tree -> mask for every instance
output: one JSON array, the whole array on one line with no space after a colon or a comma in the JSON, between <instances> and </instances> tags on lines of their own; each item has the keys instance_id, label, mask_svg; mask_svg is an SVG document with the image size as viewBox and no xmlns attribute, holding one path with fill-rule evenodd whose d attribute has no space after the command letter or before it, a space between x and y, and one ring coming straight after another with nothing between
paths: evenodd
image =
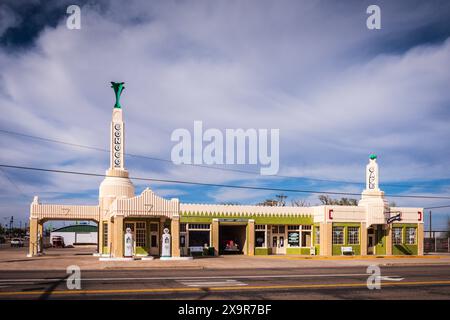
<instances>
[{"instance_id":1,"label":"tree","mask_svg":"<svg viewBox=\"0 0 450 320\"><path fill-rule=\"evenodd\" d=\"M356 206L358 205L358 201L357 199L347 198L344 197L340 199L333 199L327 195L319 195L318 199L320 200L323 205L339 205L352 206Z\"/></svg>"},{"instance_id":2,"label":"tree","mask_svg":"<svg viewBox=\"0 0 450 320\"><path fill-rule=\"evenodd\" d=\"M305 200L301 199L302 200L292 200L291 203L292 206L301 207L309 207L310 205L310 203Z\"/></svg>"},{"instance_id":3,"label":"tree","mask_svg":"<svg viewBox=\"0 0 450 320\"><path fill-rule=\"evenodd\" d=\"M262 206L278 206L278 204L277 200L269 199L267 199L262 202L257 204L257 205Z\"/></svg>"},{"instance_id":4,"label":"tree","mask_svg":"<svg viewBox=\"0 0 450 320\"><path fill-rule=\"evenodd\" d=\"M286 200L287 196L283 194L275 195L276 199L266 199L266 200L262 202L257 204L257 205L264 206L285 206L286 204Z\"/></svg>"}]
</instances>

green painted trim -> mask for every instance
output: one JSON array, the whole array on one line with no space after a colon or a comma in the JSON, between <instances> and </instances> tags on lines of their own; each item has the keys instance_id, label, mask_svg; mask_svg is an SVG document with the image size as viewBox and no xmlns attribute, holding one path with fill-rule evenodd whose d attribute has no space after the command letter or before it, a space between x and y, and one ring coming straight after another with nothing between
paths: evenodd
<instances>
[{"instance_id":1,"label":"green painted trim","mask_svg":"<svg viewBox=\"0 0 450 320\"><path fill-rule=\"evenodd\" d=\"M256 247L255 250L255 255L270 255L272 252L272 248L268 248Z\"/></svg>"},{"instance_id":2,"label":"green painted trim","mask_svg":"<svg viewBox=\"0 0 450 320\"><path fill-rule=\"evenodd\" d=\"M237 216L241 218L251 219L255 220L255 224L272 224L295 225L313 225L313 216L285 217L271 217L249 216ZM211 216L206 217L202 216L180 215L180 223L212 223L213 219L228 218L232 218L235 216L225 216L221 215Z\"/></svg>"},{"instance_id":3,"label":"green painted trim","mask_svg":"<svg viewBox=\"0 0 450 320\"><path fill-rule=\"evenodd\" d=\"M149 250L147 248L141 247L136 247L136 250L135 254L143 254L147 255L149 254Z\"/></svg>"},{"instance_id":4,"label":"green painted trim","mask_svg":"<svg viewBox=\"0 0 450 320\"><path fill-rule=\"evenodd\" d=\"M204 217L186 216L181 216L180 219L180 223L212 223L213 217Z\"/></svg>"},{"instance_id":5,"label":"green painted trim","mask_svg":"<svg viewBox=\"0 0 450 320\"><path fill-rule=\"evenodd\" d=\"M320 255L320 245L316 245L314 246L315 248L315 253L316 255Z\"/></svg>"},{"instance_id":6,"label":"green painted trim","mask_svg":"<svg viewBox=\"0 0 450 320\"><path fill-rule=\"evenodd\" d=\"M286 254L289 255L310 255L310 248L291 247L289 247L287 248L286 249Z\"/></svg>"},{"instance_id":7,"label":"green painted trim","mask_svg":"<svg viewBox=\"0 0 450 320\"><path fill-rule=\"evenodd\" d=\"M347 226L354 227L360 227L361 225L361 223L353 223L355 222L349 223L343 223L345 222L339 223L334 223L333 221L332 226L343 227L349 227Z\"/></svg>"},{"instance_id":8,"label":"green painted trim","mask_svg":"<svg viewBox=\"0 0 450 320\"><path fill-rule=\"evenodd\" d=\"M403 244L401 245L393 245L392 252L393 255L417 255L418 253L418 246L416 245L411 245Z\"/></svg>"},{"instance_id":9,"label":"green painted trim","mask_svg":"<svg viewBox=\"0 0 450 320\"><path fill-rule=\"evenodd\" d=\"M381 227L379 224L375 230L377 242L375 246L375 254L378 255L386 255L386 239L387 233L386 235L386 230L382 228Z\"/></svg>"},{"instance_id":10,"label":"green painted trim","mask_svg":"<svg viewBox=\"0 0 450 320\"><path fill-rule=\"evenodd\" d=\"M392 227L416 227L417 229L418 225L419 224L411 223L394 223L393 222Z\"/></svg>"},{"instance_id":11,"label":"green painted trim","mask_svg":"<svg viewBox=\"0 0 450 320\"><path fill-rule=\"evenodd\" d=\"M332 255L342 255L341 248L342 247L352 247L354 256L355 255L360 255L361 251L360 248L362 247L359 245L332 245Z\"/></svg>"}]
</instances>

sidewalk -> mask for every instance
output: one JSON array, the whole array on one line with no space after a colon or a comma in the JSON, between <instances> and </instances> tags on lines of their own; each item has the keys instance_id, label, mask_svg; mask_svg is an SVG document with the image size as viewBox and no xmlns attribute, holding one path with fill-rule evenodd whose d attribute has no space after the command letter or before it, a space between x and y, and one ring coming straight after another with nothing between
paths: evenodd
<instances>
[{"instance_id":1,"label":"sidewalk","mask_svg":"<svg viewBox=\"0 0 450 320\"><path fill-rule=\"evenodd\" d=\"M380 265L410 265L415 264L426 265L431 264L450 265L450 255L446 254L440 255L429 255L421 257L401 256L376 256L372 257L352 256L321 257L301 256L256 256L252 257L239 255L201 258L185 261L166 261L157 259L149 261L136 260L132 261L99 261L98 257L93 257L93 248L53 249L47 250L45 256L26 258L26 248L0 250L0 271L13 270L64 270L70 265L76 265L85 270L120 269L194 269L271 269L325 267L338 267Z\"/></svg>"}]
</instances>

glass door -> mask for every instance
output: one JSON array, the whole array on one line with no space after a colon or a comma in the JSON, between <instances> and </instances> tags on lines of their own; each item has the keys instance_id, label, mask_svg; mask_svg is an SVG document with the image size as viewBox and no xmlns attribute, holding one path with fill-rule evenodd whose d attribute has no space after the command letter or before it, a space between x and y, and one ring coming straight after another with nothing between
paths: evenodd
<instances>
[{"instance_id":1,"label":"glass door","mask_svg":"<svg viewBox=\"0 0 450 320\"><path fill-rule=\"evenodd\" d=\"M285 254L286 252L286 243L285 238L286 240L285 230L285 226L272 226L271 247L272 245L272 254Z\"/></svg>"}]
</instances>

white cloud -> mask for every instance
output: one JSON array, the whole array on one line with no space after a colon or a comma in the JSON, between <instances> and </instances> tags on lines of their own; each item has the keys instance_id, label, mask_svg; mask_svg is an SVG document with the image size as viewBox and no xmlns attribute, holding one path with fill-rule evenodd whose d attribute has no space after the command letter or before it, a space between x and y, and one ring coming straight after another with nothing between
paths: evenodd
<instances>
[{"instance_id":1,"label":"white cloud","mask_svg":"<svg viewBox=\"0 0 450 320\"><path fill-rule=\"evenodd\" d=\"M55 28L47 28L39 36L34 47L19 53L8 53L0 48L0 67L2 71L1 108L0 126L5 129L108 149L109 125L114 98L108 82L112 80L127 82L122 98L125 115L127 152L168 159L171 151L170 133L178 127L191 129L194 120L202 120L206 128L280 128L280 174L363 182L363 172L369 152L378 153L383 181L425 180L448 177L450 147L448 119L450 102L448 64L450 60L450 40L438 44L414 46L410 50L394 52L384 45L382 40L398 38L413 29L408 23L424 26L426 19L440 18L433 8L423 5L422 16L399 10L397 4L388 4L386 26L380 34L369 33L365 26L365 11L362 5L329 5L318 2L288 2L282 5L263 1L257 6L244 2L221 2L214 5L206 2L165 2L131 1L127 6L114 2L103 12L96 6L83 6L82 11L82 30L67 30L64 20ZM0 160L4 163L103 173L108 165L108 155L98 152L1 135L0 145L3 149ZM216 183L242 183L259 182L263 178L234 173L168 165L153 161L133 159L128 162L131 176L163 178ZM63 175L47 175L48 181L38 187L21 175L23 189L30 193L56 191L79 192L98 189L98 179ZM208 195L218 201L252 201L262 196L252 191L219 190ZM176 194L176 186L159 183L135 182L140 187L146 185L166 187L169 194ZM397 21L391 18L398 12Z\"/></svg>"}]
</instances>

